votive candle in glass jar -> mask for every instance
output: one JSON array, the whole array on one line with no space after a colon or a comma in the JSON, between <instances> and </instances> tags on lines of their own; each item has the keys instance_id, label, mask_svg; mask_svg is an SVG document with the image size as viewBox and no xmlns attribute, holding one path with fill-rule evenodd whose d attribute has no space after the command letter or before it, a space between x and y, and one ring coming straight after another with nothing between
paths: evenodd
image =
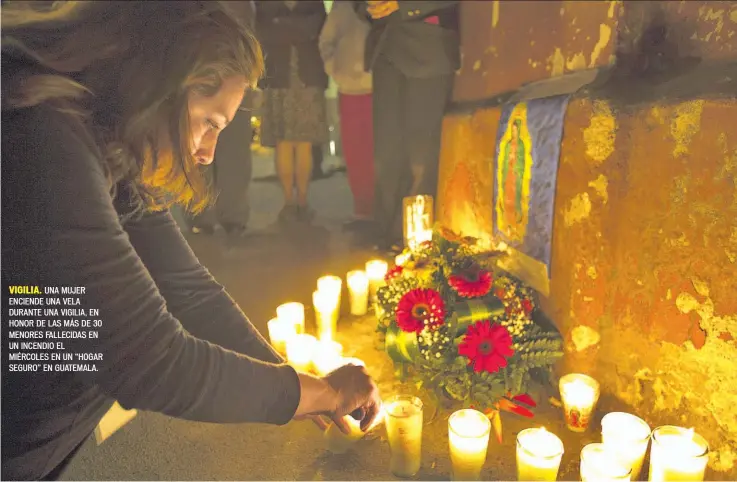
<instances>
[{"instance_id":1,"label":"votive candle in glass jar","mask_svg":"<svg viewBox=\"0 0 737 482\"><path fill-rule=\"evenodd\" d=\"M390 470L396 477L414 477L419 471L421 464L423 420L423 404L417 397L400 395L392 398L385 404L385 424L391 452Z\"/></svg>"},{"instance_id":2,"label":"votive candle in glass jar","mask_svg":"<svg viewBox=\"0 0 737 482\"><path fill-rule=\"evenodd\" d=\"M611 448L601 443L593 443L585 446L582 450L580 456L580 474L582 482L606 482L627 481L631 481L631 468L624 463Z\"/></svg>"},{"instance_id":3,"label":"votive candle in glass jar","mask_svg":"<svg viewBox=\"0 0 737 482\"><path fill-rule=\"evenodd\" d=\"M304 304L297 302L288 302L277 307L276 312L278 318L294 324L296 332L299 334L305 333L305 313Z\"/></svg>"},{"instance_id":4,"label":"votive candle in glass jar","mask_svg":"<svg viewBox=\"0 0 737 482\"><path fill-rule=\"evenodd\" d=\"M564 451L564 446L559 437L542 428L532 428L521 431L517 436L517 447L516 451L517 461L517 480L522 481L557 481L557 476Z\"/></svg>"},{"instance_id":5,"label":"votive candle in glass jar","mask_svg":"<svg viewBox=\"0 0 737 482\"><path fill-rule=\"evenodd\" d=\"M369 280L369 297L373 300L377 293L378 289L385 285L384 279L388 271L388 264L386 261L374 259L376 260L371 260L366 263L365 268L366 274Z\"/></svg>"},{"instance_id":6,"label":"votive candle in glass jar","mask_svg":"<svg viewBox=\"0 0 737 482\"><path fill-rule=\"evenodd\" d=\"M314 336L305 334L298 334L287 340L286 349L288 363L293 366L297 371L308 372L312 369L312 364L313 358L317 344L317 340Z\"/></svg>"},{"instance_id":7,"label":"votive candle in glass jar","mask_svg":"<svg viewBox=\"0 0 737 482\"><path fill-rule=\"evenodd\" d=\"M295 325L291 322L276 318L274 318L267 323L267 325L270 341L275 350L282 355L286 356L286 346L288 339L297 334Z\"/></svg>"},{"instance_id":8,"label":"votive candle in glass jar","mask_svg":"<svg viewBox=\"0 0 737 482\"><path fill-rule=\"evenodd\" d=\"M350 302L350 311L353 316L362 316L366 314L368 310L369 292L369 280L364 270L354 270L347 273L346 279L349 290Z\"/></svg>"},{"instance_id":9,"label":"votive candle in glass jar","mask_svg":"<svg viewBox=\"0 0 737 482\"><path fill-rule=\"evenodd\" d=\"M652 446L651 450L649 480L653 482L688 481L692 482L703 481L708 461L709 449L707 441L691 429L673 426L662 426L655 429L652 434Z\"/></svg>"},{"instance_id":10,"label":"votive candle in glass jar","mask_svg":"<svg viewBox=\"0 0 737 482\"><path fill-rule=\"evenodd\" d=\"M587 430L593 413L599 398L600 390L599 383L593 378L587 375L574 373L566 375L560 379L559 386L566 424L571 431L578 432L583 432Z\"/></svg>"},{"instance_id":11,"label":"votive candle in glass jar","mask_svg":"<svg viewBox=\"0 0 737 482\"><path fill-rule=\"evenodd\" d=\"M332 340L336 334L337 328L337 323L339 315L339 301L334 292L328 291L321 291L319 289L313 292L313 300L318 338L321 340Z\"/></svg>"},{"instance_id":12,"label":"votive candle in glass jar","mask_svg":"<svg viewBox=\"0 0 737 482\"><path fill-rule=\"evenodd\" d=\"M602 442L620 458L632 471L631 480L639 480L651 433L651 428L645 421L634 415L622 412L612 412L605 415L602 420Z\"/></svg>"},{"instance_id":13,"label":"votive candle in glass jar","mask_svg":"<svg viewBox=\"0 0 737 482\"><path fill-rule=\"evenodd\" d=\"M452 464L452 479L458 481L476 481L481 480L481 471L486 461L491 425L489 418L479 411L472 409L463 409L457 411L450 416L448 423L450 456Z\"/></svg>"}]
</instances>

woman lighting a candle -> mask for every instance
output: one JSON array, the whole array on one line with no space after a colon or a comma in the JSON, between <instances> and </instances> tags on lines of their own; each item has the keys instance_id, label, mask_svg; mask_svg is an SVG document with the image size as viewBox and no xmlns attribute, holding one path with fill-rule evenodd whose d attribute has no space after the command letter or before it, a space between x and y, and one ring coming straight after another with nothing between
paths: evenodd
<instances>
[{"instance_id":1,"label":"woman lighting a candle","mask_svg":"<svg viewBox=\"0 0 737 482\"><path fill-rule=\"evenodd\" d=\"M344 366L321 378L297 372L266 342L236 304L194 256L167 208L174 203L202 206L205 183L197 166L212 163L218 136L234 116L247 89L254 85L264 70L260 45L247 28L226 12L220 2L15 2L2 6L2 145L3 177L2 200L25 208L3 210L3 285L85 286L81 309L98 309L103 318L94 345L81 338L64 340L68 352L86 353L92 347L104 356L94 372L15 372L3 377L3 480L57 479L116 399L125 408L153 411L188 420L221 423L259 422L281 425L295 419L325 415L344 425L342 417L360 408L362 429L367 429L380 410L377 387L362 367ZM3 289L3 306L7 306L7 289Z\"/></svg>"}]
</instances>

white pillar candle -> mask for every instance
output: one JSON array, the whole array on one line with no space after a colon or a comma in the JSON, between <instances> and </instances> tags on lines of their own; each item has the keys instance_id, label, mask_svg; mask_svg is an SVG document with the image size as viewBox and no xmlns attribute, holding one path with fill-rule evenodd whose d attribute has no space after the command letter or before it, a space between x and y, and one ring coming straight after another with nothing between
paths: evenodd
<instances>
[{"instance_id":1,"label":"white pillar candle","mask_svg":"<svg viewBox=\"0 0 737 482\"><path fill-rule=\"evenodd\" d=\"M471 409L456 410L450 417L448 423L450 456L452 464L452 479L459 481L474 481L481 480L481 471L486 460L491 424L489 418L479 411Z\"/></svg>"},{"instance_id":2,"label":"white pillar candle","mask_svg":"<svg viewBox=\"0 0 737 482\"><path fill-rule=\"evenodd\" d=\"M599 397L600 390L598 382L590 376L582 374L568 374L560 379L559 386L564 412L566 423L570 430L576 432L583 432L587 429Z\"/></svg>"},{"instance_id":3,"label":"white pillar candle","mask_svg":"<svg viewBox=\"0 0 737 482\"><path fill-rule=\"evenodd\" d=\"M322 376L327 374L341 366L343 346L338 342L331 340L320 340L317 345L313 359L313 366L317 374Z\"/></svg>"},{"instance_id":4,"label":"white pillar candle","mask_svg":"<svg viewBox=\"0 0 737 482\"><path fill-rule=\"evenodd\" d=\"M648 447L651 431L650 426L643 420L629 413L613 412L604 416L601 423L602 427L602 442L620 458L632 471L631 480L639 480L645 455Z\"/></svg>"},{"instance_id":5,"label":"white pillar candle","mask_svg":"<svg viewBox=\"0 0 737 482\"><path fill-rule=\"evenodd\" d=\"M361 270L355 270L347 273L346 279L349 290L350 300L350 310L352 315L357 316L362 316L366 314L368 309L369 287L369 280L365 272Z\"/></svg>"},{"instance_id":6,"label":"white pillar candle","mask_svg":"<svg viewBox=\"0 0 737 482\"><path fill-rule=\"evenodd\" d=\"M414 477L420 469L421 461L423 420L423 404L418 398L410 396L394 396L385 406L386 416L385 420L387 435L391 452L390 470L396 477Z\"/></svg>"},{"instance_id":7,"label":"white pillar candle","mask_svg":"<svg viewBox=\"0 0 737 482\"><path fill-rule=\"evenodd\" d=\"M342 280L339 276L327 275L322 277L317 280L317 290L333 296L337 299L338 310L340 310L342 287Z\"/></svg>"},{"instance_id":8,"label":"white pillar candle","mask_svg":"<svg viewBox=\"0 0 737 482\"><path fill-rule=\"evenodd\" d=\"M276 312L278 318L292 323L295 327L298 334L305 333L305 313L304 304L297 302L288 302L277 307Z\"/></svg>"},{"instance_id":9,"label":"white pillar candle","mask_svg":"<svg viewBox=\"0 0 737 482\"><path fill-rule=\"evenodd\" d=\"M312 369L312 362L317 345L317 339L311 335L303 334L297 334L289 339L286 344L287 360L297 371L308 372Z\"/></svg>"},{"instance_id":10,"label":"white pillar candle","mask_svg":"<svg viewBox=\"0 0 737 482\"><path fill-rule=\"evenodd\" d=\"M286 344L288 339L297 334L295 325L292 323L278 318L274 318L267 323L270 340L273 347L281 354L286 356Z\"/></svg>"},{"instance_id":11,"label":"white pillar candle","mask_svg":"<svg viewBox=\"0 0 737 482\"><path fill-rule=\"evenodd\" d=\"M517 464L517 481L556 481L564 448L562 441L555 435L542 428L532 428L521 431L517 436L516 460Z\"/></svg>"},{"instance_id":12,"label":"white pillar candle","mask_svg":"<svg viewBox=\"0 0 737 482\"><path fill-rule=\"evenodd\" d=\"M337 330L337 324L339 313L339 302L334 292L317 290L313 292L313 304L315 311L316 322L318 338L321 340L332 340Z\"/></svg>"},{"instance_id":13,"label":"white pillar candle","mask_svg":"<svg viewBox=\"0 0 737 482\"><path fill-rule=\"evenodd\" d=\"M705 439L691 429L672 426L664 426L654 429L652 436L652 446L650 458L650 465L649 480L653 482L676 481L703 481L708 461L709 447Z\"/></svg>"},{"instance_id":14,"label":"white pillar candle","mask_svg":"<svg viewBox=\"0 0 737 482\"><path fill-rule=\"evenodd\" d=\"M602 443L593 443L585 446L582 450L580 456L580 474L582 482L603 482L630 481L632 472L630 467L626 465L619 459L614 451Z\"/></svg>"},{"instance_id":15,"label":"white pillar candle","mask_svg":"<svg viewBox=\"0 0 737 482\"><path fill-rule=\"evenodd\" d=\"M371 260L366 263L365 268L366 273L369 280L369 294L372 299L375 297L377 292L380 287L384 286L385 282L384 279L388 271L388 263L382 260Z\"/></svg>"}]
</instances>

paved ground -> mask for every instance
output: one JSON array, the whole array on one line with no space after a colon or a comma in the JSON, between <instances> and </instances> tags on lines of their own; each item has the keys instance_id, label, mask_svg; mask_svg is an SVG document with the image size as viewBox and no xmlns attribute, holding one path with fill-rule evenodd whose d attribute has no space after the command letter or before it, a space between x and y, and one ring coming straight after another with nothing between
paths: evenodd
<instances>
[{"instance_id":1,"label":"paved ground","mask_svg":"<svg viewBox=\"0 0 737 482\"><path fill-rule=\"evenodd\" d=\"M90 439L65 475L67 480L393 480L389 470L389 449L381 431L355 445L354 450L343 455L332 455L324 449L322 435L310 422L295 423L280 428L262 425L220 425L188 422L150 413L140 413L134 420L99 447ZM343 274L349 269L362 266L371 254L351 250L339 228L341 221L348 219L352 208L346 180L341 173L313 184L311 199L319 214L316 227L307 231L281 233L271 226L280 207L281 196L277 184L260 182L252 186L253 227L262 229L267 235L225 249L219 238L192 237L190 242L202 261L228 289L259 329L266 334L266 323L274 314L275 307L284 301L299 300L309 306L317 277L328 273ZM560 479L577 480L578 453L584 442L594 441L595 435L575 436L561 428L560 412L548 406L534 422L508 416L505 420L505 444L492 443L484 474L485 480L512 480L516 479L514 439L516 432L532 425L544 425L562 436L567 448ZM370 316L359 320L344 315L339 326L339 337L349 353L366 359L370 372L380 379L383 394L397 390L388 360L374 348L374 321ZM449 480L447 424L442 414L425 428L422 471L417 478L424 480ZM260 156L255 161L254 177L263 177L271 170L269 159Z\"/></svg>"}]
</instances>

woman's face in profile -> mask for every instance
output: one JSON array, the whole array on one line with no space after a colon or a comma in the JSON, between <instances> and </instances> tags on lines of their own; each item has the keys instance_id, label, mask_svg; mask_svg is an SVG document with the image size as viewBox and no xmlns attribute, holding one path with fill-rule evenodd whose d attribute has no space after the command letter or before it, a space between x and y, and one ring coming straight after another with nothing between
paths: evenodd
<instances>
[{"instance_id":1,"label":"woman's face in profile","mask_svg":"<svg viewBox=\"0 0 737 482\"><path fill-rule=\"evenodd\" d=\"M220 89L215 95L208 97L198 92L194 89L190 92L188 101L191 135L193 146L193 155L197 163L207 165L213 162L218 137L221 131L231 122L241 103L248 84L245 77L236 77L225 78Z\"/></svg>"}]
</instances>

